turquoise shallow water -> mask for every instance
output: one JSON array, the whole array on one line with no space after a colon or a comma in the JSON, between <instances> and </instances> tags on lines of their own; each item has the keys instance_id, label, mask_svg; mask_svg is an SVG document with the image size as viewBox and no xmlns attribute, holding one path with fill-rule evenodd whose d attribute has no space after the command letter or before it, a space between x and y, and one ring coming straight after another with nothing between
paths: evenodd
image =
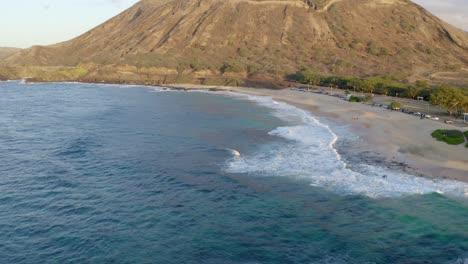
<instances>
[{"instance_id":1,"label":"turquoise shallow water","mask_svg":"<svg viewBox=\"0 0 468 264\"><path fill-rule=\"evenodd\" d=\"M287 106L275 104L267 99L255 99L229 94L162 92L155 88L102 85L66 84L42 84L22 85L16 82L2 82L0 86L0 244L0 263L463 263L468 257L468 204L463 185L451 182L432 182L365 164L360 171L347 171L331 146L335 135L324 125ZM236 158L230 149L238 150L242 156ZM389 176L383 180L382 173Z\"/></svg>"}]
</instances>

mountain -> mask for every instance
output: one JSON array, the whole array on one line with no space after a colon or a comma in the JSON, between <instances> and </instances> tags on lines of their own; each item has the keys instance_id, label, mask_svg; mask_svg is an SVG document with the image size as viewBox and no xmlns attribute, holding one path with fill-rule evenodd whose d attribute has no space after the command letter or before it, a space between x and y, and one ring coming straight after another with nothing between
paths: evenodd
<instances>
[{"instance_id":1,"label":"mountain","mask_svg":"<svg viewBox=\"0 0 468 264\"><path fill-rule=\"evenodd\" d=\"M406 79L431 78L436 81L468 82L468 33L447 24L409 0L173 0L142 0L126 11L88 32L72 40L50 46L36 46L19 52L3 61L2 65L21 69L22 75L41 77L38 68L62 66L66 74L49 76L43 79L56 79L63 75L65 79L77 79L87 81L127 81L156 83L179 82L199 82L206 83L216 79L280 80L286 75L305 67L311 68L320 73L331 75L352 75L361 77L392 74Z\"/></svg>"},{"instance_id":2,"label":"mountain","mask_svg":"<svg viewBox=\"0 0 468 264\"><path fill-rule=\"evenodd\" d=\"M17 52L21 49L18 48L4 47L0 47L0 60L4 59Z\"/></svg>"},{"instance_id":3,"label":"mountain","mask_svg":"<svg viewBox=\"0 0 468 264\"><path fill-rule=\"evenodd\" d=\"M17 73L14 69L7 67L8 68L2 67L0 67L0 80L6 80L18 78L18 74ZM20 49L18 48L4 47L0 47L0 62L6 58L20 51Z\"/></svg>"}]
</instances>

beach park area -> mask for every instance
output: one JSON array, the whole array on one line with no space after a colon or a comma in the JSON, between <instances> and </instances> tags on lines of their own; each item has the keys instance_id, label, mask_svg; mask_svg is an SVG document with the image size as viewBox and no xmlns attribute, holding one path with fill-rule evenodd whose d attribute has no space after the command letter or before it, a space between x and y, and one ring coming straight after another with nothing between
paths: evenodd
<instances>
[{"instance_id":1,"label":"beach park area","mask_svg":"<svg viewBox=\"0 0 468 264\"><path fill-rule=\"evenodd\" d=\"M334 131L342 130L351 132L351 134L342 134L340 140L346 142L344 147L337 150L342 152L370 155L374 160L379 158L382 162L400 164L414 174L432 178L444 178L468 182L468 149L465 144L455 145L449 145L444 142L435 140L431 135L435 130L459 130L463 132L468 131L468 126L461 121L445 123L443 116L436 120L432 118L423 118L419 115L390 110L386 103L393 101L400 101L401 98L378 96L375 103L370 102L362 103L352 103L344 99L344 93L336 89L332 90L326 88L314 89L284 89L280 90L238 87L211 87L186 84L172 86L177 89L198 89L225 90L258 96L266 96L278 101L284 102L309 111L332 127ZM436 117L435 112L440 114L442 110L432 106L429 113ZM413 105L406 103L405 105L414 106L422 102L414 102ZM422 105L423 110L427 106ZM414 111L418 111L416 107Z\"/></svg>"}]
</instances>

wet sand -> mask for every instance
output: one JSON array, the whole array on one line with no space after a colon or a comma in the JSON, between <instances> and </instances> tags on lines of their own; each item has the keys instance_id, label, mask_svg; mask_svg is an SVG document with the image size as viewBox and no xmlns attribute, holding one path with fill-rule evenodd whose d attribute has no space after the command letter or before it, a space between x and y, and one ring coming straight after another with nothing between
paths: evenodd
<instances>
[{"instance_id":1,"label":"wet sand","mask_svg":"<svg viewBox=\"0 0 468 264\"><path fill-rule=\"evenodd\" d=\"M454 126L426 119L422 120L416 116L358 103L350 103L341 99L327 95L296 91L287 89L277 90L237 87L216 87L216 89L223 89L253 95L268 96L277 101L282 101L308 110L330 126L341 138L341 143L337 147L339 152L343 152L352 159L353 155L363 155L375 161L397 164L414 174L435 178L445 178L468 182L468 149L463 145L454 146L434 140L430 134L437 129L461 129ZM193 85L181 85L177 87L192 88L215 88ZM351 131L352 135L346 134L340 134L340 131ZM460 130L466 131L467 127Z\"/></svg>"}]
</instances>

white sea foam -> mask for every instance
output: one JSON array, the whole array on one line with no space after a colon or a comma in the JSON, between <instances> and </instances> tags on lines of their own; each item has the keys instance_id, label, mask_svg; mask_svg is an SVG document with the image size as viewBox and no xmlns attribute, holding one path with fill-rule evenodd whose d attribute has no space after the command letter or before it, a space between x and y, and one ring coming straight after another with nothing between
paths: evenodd
<instances>
[{"instance_id":1,"label":"white sea foam","mask_svg":"<svg viewBox=\"0 0 468 264\"><path fill-rule=\"evenodd\" d=\"M241 156L240 152L236 150L232 149L228 149L230 148L226 149L230 154L237 158Z\"/></svg>"},{"instance_id":2,"label":"white sea foam","mask_svg":"<svg viewBox=\"0 0 468 264\"><path fill-rule=\"evenodd\" d=\"M228 93L229 95L254 101L259 104L272 109L273 114L291 124L291 126L279 127L270 132L269 135L285 138L287 142L262 147L255 154L239 157L229 161L225 170L232 173L241 173L271 176L281 176L299 178L309 180L311 185L325 188L344 195L359 194L374 198L392 197L406 195L436 193L468 197L468 184L461 182L446 180L433 180L412 175L382 167L366 164L353 164L355 169L351 170L334 147L339 137L328 126L322 123L308 112L285 103L277 102L268 97L251 96Z\"/></svg>"},{"instance_id":3,"label":"white sea foam","mask_svg":"<svg viewBox=\"0 0 468 264\"><path fill-rule=\"evenodd\" d=\"M157 93L174 92L182 92L179 90L177 90L165 87L150 87L150 91L148 92Z\"/></svg>"},{"instance_id":4,"label":"white sea foam","mask_svg":"<svg viewBox=\"0 0 468 264\"><path fill-rule=\"evenodd\" d=\"M463 257L458 259L452 264L468 264L468 257Z\"/></svg>"}]
</instances>

